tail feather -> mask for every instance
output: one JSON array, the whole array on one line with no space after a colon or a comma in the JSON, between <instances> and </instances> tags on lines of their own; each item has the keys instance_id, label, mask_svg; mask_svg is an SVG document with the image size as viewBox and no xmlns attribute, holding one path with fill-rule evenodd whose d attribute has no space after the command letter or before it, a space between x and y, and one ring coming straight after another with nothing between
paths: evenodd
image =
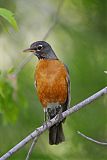
<instances>
[{"instance_id":1,"label":"tail feather","mask_svg":"<svg viewBox=\"0 0 107 160\"><path fill-rule=\"evenodd\" d=\"M63 132L62 123L61 121L60 123L53 125L49 130L49 144L52 145L56 144L56 145L64 141L65 141L65 137Z\"/></svg>"}]
</instances>

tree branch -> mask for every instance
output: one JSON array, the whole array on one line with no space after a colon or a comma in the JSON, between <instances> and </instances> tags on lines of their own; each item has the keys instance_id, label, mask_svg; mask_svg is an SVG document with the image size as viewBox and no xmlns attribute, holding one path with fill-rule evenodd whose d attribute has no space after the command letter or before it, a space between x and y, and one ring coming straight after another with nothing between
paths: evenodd
<instances>
[{"instance_id":1,"label":"tree branch","mask_svg":"<svg viewBox=\"0 0 107 160\"><path fill-rule=\"evenodd\" d=\"M32 59L33 55L34 54L30 54L22 60L17 67L14 72L11 76L15 78L18 74L23 68L26 64L27 63Z\"/></svg>"},{"instance_id":2,"label":"tree branch","mask_svg":"<svg viewBox=\"0 0 107 160\"><path fill-rule=\"evenodd\" d=\"M60 11L63 4L64 0L60 0L55 14L54 17L54 19L53 24L52 24L43 38L43 40L46 40L54 28L58 22Z\"/></svg>"},{"instance_id":3,"label":"tree branch","mask_svg":"<svg viewBox=\"0 0 107 160\"><path fill-rule=\"evenodd\" d=\"M52 126L58 122L58 119L56 115L54 118L49 121L44 125L43 125L38 128L24 139L11 149L5 154L0 158L0 160L5 160L9 157L11 156L17 151L26 145L28 142L36 137L40 136L40 135ZM107 94L107 87L104 88L91 96L83 101L79 103L71 108L70 108L64 112L62 113L62 117L64 118L70 115L71 115L80 109L86 106L86 105L91 103L92 102L105 94Z\"/></svg>"},{"instance_id":4,"label":"tree branch","mask_svg":"<svg viewBox=\"0 0 107 160\"><path fill-rule=\"evenodd\" d=\"M94 139L85 135L79 131L77 131L78 134L88 140L101 145L107 146L107 142L101 142Z\"/></svg>"}]
</instances>

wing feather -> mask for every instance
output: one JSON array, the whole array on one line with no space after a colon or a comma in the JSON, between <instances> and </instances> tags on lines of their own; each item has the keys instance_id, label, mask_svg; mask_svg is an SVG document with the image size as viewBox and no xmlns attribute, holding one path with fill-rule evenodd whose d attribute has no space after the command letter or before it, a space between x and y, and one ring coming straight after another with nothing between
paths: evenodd
<instances>
[{"instance_id":1,"label":"wing feather","mask_svg":"<svg viewBox=\"0 0 107 160\"><path fill-rule=\"evenodd\" d=\"M67 86L67 97L66 101L63 106L64 106L64 111L68 109L69 108L70 108L71 95L70 92L70 77L68 68L64 63L67 73L67 78L66 76Z\"/></svg>"}]
</instances>

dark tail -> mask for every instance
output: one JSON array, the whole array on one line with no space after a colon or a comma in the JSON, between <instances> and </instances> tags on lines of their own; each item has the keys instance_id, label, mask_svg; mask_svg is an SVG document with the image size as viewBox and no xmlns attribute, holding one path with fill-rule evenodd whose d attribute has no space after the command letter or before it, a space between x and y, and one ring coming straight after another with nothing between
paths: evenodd
<instances>
[{"instance_id":1,"label":"dark tail","mask_svg":"<svg viewBox=\"0 0 107 160\"><path fill-rule=\"evenodd\" d=\"M52 145L56 145L64 141L65 141L65 137L63 132L62 123L61 121L60 123L53 125L49 130L49 144Z\"/></svg>"}]
</instances>

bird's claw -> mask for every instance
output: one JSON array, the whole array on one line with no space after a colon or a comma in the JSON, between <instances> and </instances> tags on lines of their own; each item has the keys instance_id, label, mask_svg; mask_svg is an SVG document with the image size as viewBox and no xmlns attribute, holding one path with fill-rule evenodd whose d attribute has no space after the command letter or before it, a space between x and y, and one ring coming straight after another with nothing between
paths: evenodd
<instances>
[{"instance_id":1,"label":"bird's claw","mask_svg":"<svg viewBox=\"0 0 107 160\"><path fill-rule=\"evenodd\" d=\"M56 112L57 114L56 119L58 119L58 123L60 123L63 119L62 113L62 109L61 105L56 107Z\"/></svg>"},{"instance_id":2,"label":"bird's claw","mask_svg":"<svg viewBox=\"0 0 107 160\"><path fill-rule=\"evenodd\" d=\"M43 128L45 128L45 125L47 129L48 125L47 122L46 120L43 124Z\"/></svg>"}]
</instances>

